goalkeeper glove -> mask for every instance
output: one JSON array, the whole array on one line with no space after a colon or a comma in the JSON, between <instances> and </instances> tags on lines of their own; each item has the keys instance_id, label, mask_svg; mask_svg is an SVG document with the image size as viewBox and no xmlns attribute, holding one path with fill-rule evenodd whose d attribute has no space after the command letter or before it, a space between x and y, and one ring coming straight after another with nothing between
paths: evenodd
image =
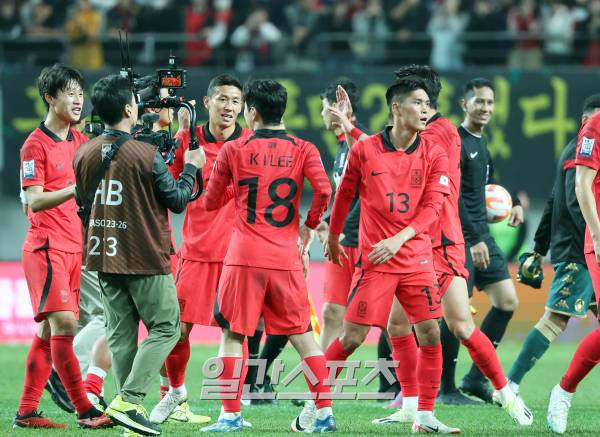
<instances>
[{"instance_id":1,"label":"goalkeeper glove","mask_svg":"<svg viewBox=\"0 0 600 437\"><path fill-rule=\"evenodd\" d=\"M517 276L517 280L522 283L530 286L536 289L540 289L544 277L542 265L543 257L535 252L527 253L528 252L519 255L519 268Z\"/></svg>"}]
</instances>

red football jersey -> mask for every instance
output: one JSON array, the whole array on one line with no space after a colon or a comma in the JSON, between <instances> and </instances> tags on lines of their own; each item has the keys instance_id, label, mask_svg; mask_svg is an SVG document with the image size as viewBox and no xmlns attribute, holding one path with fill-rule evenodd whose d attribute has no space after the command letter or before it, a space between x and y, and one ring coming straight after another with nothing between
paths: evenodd
<instances>
[{"instance_id":1,"label":"red football jersey","mask_svg":"<svg viewBox=\"0 0 600 437\"><path fill-rule=\"evenodd\" d=\"M235 207L233 202L226 203L223 207L213 211L207 211L204 202L204 194L196 200L188 204L185 213L182 234L182 242L180 250L180 256L185 259L207 262L222 262L225 256L231 236L235 214ZM217 156L225 141L217 141L210 132L208 124L196 127L196 133L199 143L204 149L206 157L206 163L202 170L204 186L206 188L212 168ZM189 147L189 131L177 132L176 136L182 142L176 151L173 164L170 168L174 177L178 178L184 166L184 153ZM236 124L236 128L232 134L226 141L234 140L239 138L246 139L252 134L251 130L243 128Z\"/></svg>"},{"instance_id":2,"label":"red football jersey","mask_svg":"<svg viewBox=\"0 0 600 437\"><path fill-rule=\"evenodd\" d=\"M359 245L361 256L362 268L391 273L414 273L432 270L432 245L428 231L433 220L437 219L445 196L449 194L448 161L446 153L443 149L432 144L418 135L414 143L404 151L396 150L389 139L389 127L383 131L355 144L351 149L346 170L336 194L330 221L330 232L334 234L340 233L352 199L358 186L361 205L361 212L359 232ZM372 246L398 233L407 226L413 227L417 234L402 247L387 263L375 265L368 259L368 254L373 250Z\"/></svg>"},{"instance_id":3,"label":"red football jersey","mask_svg":"<svg viewBox=\"0 0 600 437\"><path fill-rule=\"evenodd\" d=\"M282 270L302 270L298 247L299 205L305 176L313 188L313 199L305 224L313 229L318 225L331 197L331 186L322 164L318 150L312 143L287 135L284 130L259 129L248 139L240 139L226 143L219 153L208 184L205 202L209 210L218 207L228 185L232 182L235 200L235 219L233 233L225 261L225 265L239 265Z\"/></svg>"},{"instance_id":4,"label":"red football jersey","mask_svg":"<svg viewBox=\"0 0 600 437\"><path fill-rule=\"evenodd\" d=\"M580 130L578 135L575 164L588 167L598 171L594 180L592 188L596 204L597 212L600 216L600 135L600 112L589 118ZM584 251L586 254L595 252L588 226L586 226L585 236Z\"/></svg>"},{"instance_id":5,"label":"red football jersey","mask_svg":"<svg viewBox=\"0 0 600 437\"><path fill-rule=\"evenodd\" d=\"M452 244L463 244L464 240L462 231L458 204L459 200L461 177L460 161L461 157L461 139L455 126L446 118L437 113L429 120L425 129L421 134L422 138L444 149L448 156L448 171L450 194L443 203L439 219L434 222L431 227L430 232L433 247Z\"/></svg>"},{"instance_id":6,"label":"red football jersey","mask_svg":"<svg viewBox=\"0 0 600 437\"><path fill-rule=\"evenodd\" d=\"M27 138L20 151L21 167L21 184L23 188L31 186L42 186L45 192L57 191L75 183L75 177L72 163L75 152L79 145L88 140L86 136L75 129L70 129L66 140L61 140L42 123ZM44 245L48 240L49 248L72 253L82 252L82 225L77 213L78 206L73 198L55 207L35 213L28 209L28 217L30 225L22 248L27 251L35 251Z\"/></svg>"}]
</instances>

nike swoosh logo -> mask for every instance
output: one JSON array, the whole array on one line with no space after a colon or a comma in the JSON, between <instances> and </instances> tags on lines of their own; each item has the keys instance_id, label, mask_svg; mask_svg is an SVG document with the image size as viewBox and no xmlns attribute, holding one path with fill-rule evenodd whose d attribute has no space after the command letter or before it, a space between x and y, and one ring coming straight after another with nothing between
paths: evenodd
<instances>
[{"instance_id":1,"label":"nike swoosh logo","mask_svg":"<svg viewBox=\"0 0 600 437\"><path fill-rule=\"evenodd\" d=\"M434 433L437 433L439 431L439 427L433 427L426 425L420 425L425 428L427 428L425 429Z\"/></svg>"},{"instance_id":2,"label":"nike swoosh logo","mask_svg":"<svg viewBox=\"0 0 600 437\"><path fill-rule=\"evenodd\" d=\"M377 176L382 174L386 172L378 172L372 171L371 174L371 176Z\"/></svg>"},{"instance_id":3,"label":"nike swoosh logo","mask_svg":"<svg viewBox=\"0 0 600 437\"><path fill-rule=\"evenodd\" d=\"M478 152L473 152L475 153L470 153L470 155L469 155L471 159L475 158L478 154Z\"/></svg>"}]
</instances>

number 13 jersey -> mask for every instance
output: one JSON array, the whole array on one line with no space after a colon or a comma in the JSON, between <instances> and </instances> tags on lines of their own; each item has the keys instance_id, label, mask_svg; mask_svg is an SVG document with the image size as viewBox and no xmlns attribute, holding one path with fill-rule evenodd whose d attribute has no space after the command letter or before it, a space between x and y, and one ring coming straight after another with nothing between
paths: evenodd
<instances>
[{"instance_id":1,"label":"number 13 jersey","mask_svg":"<svg viewBox=\"0 0 600 437\"><path fill-rule=\"evenodd\" d=\"M351 149L346 170L336 194L330 224L330 233L339 234L343 225L345 205L358 188L361 202L361 212L359 232L359 243L362 269L392 273L410 274L433 270L431 241L428 232L428 227L438 218L444 196L449 195L448 160L446 152L440 147L418 135L413 143L406 150L396 150L390 139L391 126L383 131L357 143ZM387 263L375 265L369 261L368 255L373 249L372 245L391 237L409 225L418 233L406 243Z\"/></svg>"},{"instance_id":2,"label":"number 13 jersey","mask_svg":"<svg viewBox=\"0 0 600 437\"><path fill-rule=\"evenodd\" d=\"M233 182L236 213L233 232L224 263L226 265L237 265L284 270L301 270L302 266L298 251L299 205L305 176L313 188L313 199L305 224L314 229L320 222L331 195L331 187L316 147L311 143L289 135L283 130L259 129L248 139L242 138L226 143L217 156L207 189L205 204L209 210L218 206L228 183Z\"/></svg>"}]
</instances>

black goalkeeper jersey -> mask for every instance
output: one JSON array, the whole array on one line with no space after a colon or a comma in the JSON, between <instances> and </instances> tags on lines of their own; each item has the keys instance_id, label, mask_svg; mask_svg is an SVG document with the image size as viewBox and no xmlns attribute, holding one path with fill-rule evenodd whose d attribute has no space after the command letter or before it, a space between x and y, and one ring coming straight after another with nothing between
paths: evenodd
<instances>
[{"instance_id":1,"label":"black goalkeeper jersey","mask_svg":"<svg viewBox=\"0 0 600 437\"><path fill-rule=\"evenodd\" d=\"M340 242L341 246L352 247L358 247L358 234L360 219L360 205L358 191L351 204L351 208L345 221L343 231L344 237ZM333 170L333 180L335 190L338 187L345 170L350 149L345 139L344 140L341 135L338 139L339 144L334 161ZM364 133L367 133L363 126L357 125ZM329 214L325 220L329 223Z\"/></svg>"},{"instance_id":2,"label":"black goalkeeper jersey","mask_svg":"<svg viewBox=\"0 0 600 437\"><path fill-rule=\"evenodd\" d=\"M461 223L465 240L470 246L483 241L485 235L489 234L489 227L487 221L487 217L485 197L485 185L494 183L494 172L493 165L487 145L487 140L484 136L479 137L471 133L461 125L458 129L461 140L461 196L459 204ZM513 205L519 205L518 197L512 195Z\"/></svg>"},{"instance_id":3,"label":"black goalkeeper jersey","mask_svg":"<svg viewBox=\"0 0 600 437\"><path fill-rule=\"evenodd\" d=\"M553 188L548 200L534 238L535 244L534 251L546 256L549 248L551 253L551 264L562 262L574 262L585 265L584 246L585 221L581 212L575 193L575 169L576 137L568 143L561 155L556 168L556 175Z\"/></svg>"}]
</instances>

